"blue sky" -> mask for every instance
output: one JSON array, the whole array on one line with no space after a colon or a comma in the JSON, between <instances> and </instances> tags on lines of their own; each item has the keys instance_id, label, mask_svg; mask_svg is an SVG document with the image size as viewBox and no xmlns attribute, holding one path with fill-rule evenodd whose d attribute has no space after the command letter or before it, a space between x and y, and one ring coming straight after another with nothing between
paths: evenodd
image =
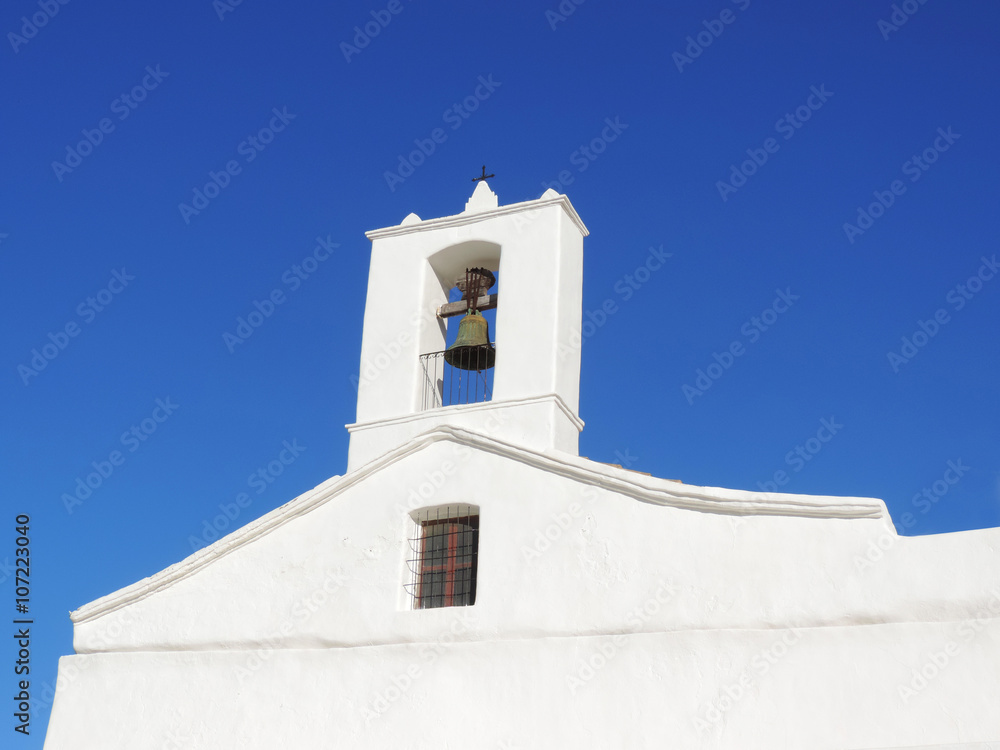
<instances>
[{"instance_id":1,"label":"blue sky","mask_svg":"<svg viewBox=\"0 0 1000 750\"><path fill-rule=\"evenodd\" d=\"M225 531L241 526L346 468L347 424L353 420L371 229L395 224L412 211L427 219L460 212L484 163L502 204L536 198L550 185L567 194L592 233L585 245L584 331L581 454L693 484L792 492L883 497L902 533L927 534L1000 525L1000 403L996 389L1000 275L996 270L1000 7L991 2L807 3L715 0L684 3L342 2L126 4L12 0L0 14L3 117L0 242L3 294L5 529L0 535L2 611L12 611L15 516L30 515L33 695L43 700L20 747L40 748L49 713L43 685L55 681L57 656L72 652L69 611L188 556L222 506L238 509ZM281 300L242 343L225 337L276 289ZM67 510L78 480L103 467L100 486Z\"/></svg>"}]
</instances>

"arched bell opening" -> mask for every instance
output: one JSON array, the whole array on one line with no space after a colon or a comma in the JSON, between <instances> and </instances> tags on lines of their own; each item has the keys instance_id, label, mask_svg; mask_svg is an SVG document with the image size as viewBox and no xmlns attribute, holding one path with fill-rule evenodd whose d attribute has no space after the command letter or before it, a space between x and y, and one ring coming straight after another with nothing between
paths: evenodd
<instances>
[{"instance_id":1,"label":"arched bell opening","mask_svg":"<svg viewBox=\"0 0 1000 750\"><path fill-rule=\"evenodd\" d=\"M474 240L443 249L429 259L431 268L440 282L443 294L435 313L438 320L445 323L440 348L420 355L424 380L421 409L488 401L492 399L493 378L496 362L496 309L499 302L499 285L500 245Z\"/></svg>"}]
</instances>

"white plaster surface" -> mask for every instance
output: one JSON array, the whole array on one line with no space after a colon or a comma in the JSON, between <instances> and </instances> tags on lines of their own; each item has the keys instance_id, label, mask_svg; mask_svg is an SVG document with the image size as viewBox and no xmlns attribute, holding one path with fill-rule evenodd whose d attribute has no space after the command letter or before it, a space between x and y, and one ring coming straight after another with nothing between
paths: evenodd
<instances>
[{"instance_id":1,"label":"white plaster surface","mask_svg":"<svg viewBox=\"0 0 1000 750\"><path fill-rule=\"evenodd\" d=\"M172 581L169 570L74 613L78 653L61 662L62 683L53 712L46 750L160 747L167 732L190 733L193 748L352 747L420 747L576 747L863 748L982 741L1000 737L1000 529L910 539L896 536L878 500L775 495L702 488L656 479L571 456L509 450L491 439L452 429L392 455L361 478L338 477L179 564L185 575ZM481 521L478 595L474 607L414 611L403 588L409 509L465 500L474 484ZM919 691L906 695L914 674L942 655L948 659ZM408 686L381 712L379 697ZM431 721L439 706L447 706L444 726ZM701 502L705 511L677 507Z\"/></svg>"},{"instance_id":2,"label":"white plaster surface","mask_svg":"<svg viewBox=\"0 0 1000 750\"><path fill-rule=\"evenodd\" d=\"M726 748L745 750L905 747L950 742L982 742L1000 734L996 697L1000 691L1000 628L994 620L919 692L904 702L896 690L957 634L954 623L874 625L798 630L723 630L449 643L444 629L434 641L362 648L102 654L62 658L61 670L75 669L78 677L56 697L46 750L110 750L164 747L170 736L182 740L173 746L193 749L250 748ZM470 621L480 619L474 607L465 613Z\"/></svg>"},{"instance_id":3,"label":"white plaster surface","mask_svg":"<svg viewBox=\"0 0 1000 750\"><path fill-rule=\"evenodd\" d=\"M409 511L422 507L473 500L480 508L479 592L475 608L483 625L464 632L462 640L550 637L621 631L635 602L658 581L668 581L682 590L675 605L644 621L642 631L719 628L812 627L867 623L962 620L988 605L993 587L1000 603L999 529L919 538L898 537L884 516L864 517L869 512L882 513L881 503L861 499L845 512L844 498L827 498L829 509L809 497L711 490L650 478L577 458L559 468L569 476L526 463L537 454L522 450L518 459L472 447L456 434L389 461L355 484L350 474L310 497L297 500L180 563L175 579L167 572L74 612L76 651L195 649L253 646L277 640L287 647L352 646L431 639L447 613L412 612L403 590ZM670 507L693 502L698 494L731 498L730 514L741 511L739 501L757 502L757 513L770 513L776 501L790 500L777 511L811 515L732 515ZM279 632L297 604L321 589L330 576L345 582L328 586L328 603L286 635ZM661 488L661 506L600 487L618 478ZM104 618L125 617L130 625L110 635ZM593 473L572 475L571 467L591 464ZM296 504L310 505L307 512L296 513ZM846 512L856 517L821 517Z\"/></svg>"}]
</instances>

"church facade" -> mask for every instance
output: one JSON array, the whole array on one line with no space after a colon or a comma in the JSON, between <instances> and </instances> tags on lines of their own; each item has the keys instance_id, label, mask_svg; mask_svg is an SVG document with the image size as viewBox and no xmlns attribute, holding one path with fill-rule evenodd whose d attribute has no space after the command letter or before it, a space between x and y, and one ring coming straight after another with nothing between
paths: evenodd
<instances>
[{"instance_id":1,"label":"church facade","mask_svg":"<svg viewBox=\"0 0 1000 750\"><path fill-rule=\"evenodd\" d=\"M45 750L412 748L829 748L837 750L968 745L1000 740L1000 528L915 538L898 537L882 500L766 493L686 485L579 457L579 393L584 225L567 197L550 190L535 200L503 206L482 180L461 214L428 220L410 214L401 224L368 233L373 243L355 423L351 424L347 470L184 560L73 612L75 654L63 657Z\"/></svg>"}]
</instances>

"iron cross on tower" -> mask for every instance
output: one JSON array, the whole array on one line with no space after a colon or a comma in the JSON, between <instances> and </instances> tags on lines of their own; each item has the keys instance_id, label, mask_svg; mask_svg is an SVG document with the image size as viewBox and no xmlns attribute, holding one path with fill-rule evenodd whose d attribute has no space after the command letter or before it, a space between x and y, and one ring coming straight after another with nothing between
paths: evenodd
<instances>
[{"instance_id":1,"label":"iron cross on tower","mask_svg":"<svg viewBox=\"0 0 1000 750\"><path fill-rule=\"evenodd\" d=\"M487 179L495 177L495 174L491 174L487 175L485 165L482 165L482 173L480 177L474 178L471 180L474 182L480 181L484 181Z\"/></svg>"}]
</instances>

